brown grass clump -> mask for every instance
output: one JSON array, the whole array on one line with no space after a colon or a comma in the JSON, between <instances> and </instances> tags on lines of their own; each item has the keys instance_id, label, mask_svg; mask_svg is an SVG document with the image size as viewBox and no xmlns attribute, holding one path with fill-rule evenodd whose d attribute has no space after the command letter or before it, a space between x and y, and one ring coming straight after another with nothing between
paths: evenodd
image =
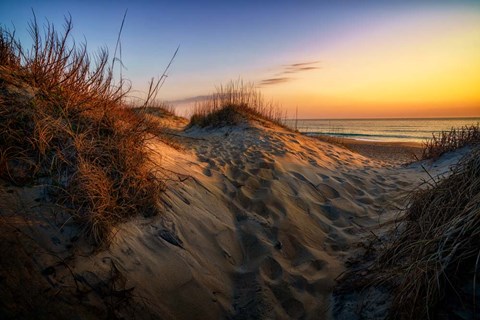
<instances>
[{"instance_id":1,"label":"brown grass clump","mask_svg":"<svg viewBox=\"0 0 480 320\"><path fill-rule=\"evenodd\" d=\"M144 118L127 108L123 102L128 89L115 84L109 58L106 50L100 50L93 62L87 52L86 45L70 45L71 19L66 19L64 32L60 34L49 23L42 32L35 20L29 25L33 42L32 48L26 51L11 32L0 29L0 177L18 185L24 185L45 178L51 186L52 194L58 203L69 209L73 217L83 225L87 234L97 243L107 240L110 235L110 226L135 214L152 215L157 211L158 197L164 186L151 169L145 147L147 137L148 125Z\"/></svg>"},{"instance_id":2,"label":"brown grass clump","mask_svg":"<svg viewBox=\"0 0 480 320\"><path fill-rule=\"evenodd\" d=\"M381 251L373 268L373 277L379 282L391 284L393 290L393 300L389 317L393 319L436 319L440 309L451 301L456 300L468 317L480 316L480 297L475 295L475 286L479 281L478 277L480 252L480 150L476 149L473 153L459 163L448 178L432 182L428 187L413 194L407 212L402 219L403 223L393 236L393 242L386 244L386 248Z\"/></svg>"},{"instance_id":3,"label":"brown grass clump","mask_svg":"<svg viewBox=\"0 0 480 320\"><path fill-rule=\"evenodd\" d=\"M424 144L424 148L422 156L422 159L428 159L437 158L441 155L447 152L452 151L470 144L476 144L480 143L480 124L478 124L457 128L453 128L449 131L443 131L437 134L433 134L431 139L426 141Z\"/></svg>"},{"instance_id":4,"label":"brown grass clump","mask_svg":"<svg viewBox=\"0 0 480 320\"><path fill-rule=\"evenodd\" d=\"M257 90L253 84L240 81L233 81L228 84L217 88L217 92L213 94L205 100L196 104L193 114L190 120L190 126L196 125L200 127L219 127L239 124L247 119L260 119L272 122L283 127L284 127L285 114L279 107L270 102L265 102L261 93Z\"/></svg>"},{"instance_id":5,"label":"brown grass clump","mask_svg":"<svg viewBox=\"0 0 480 320\"><path fill-rule=\"evenodd\" d=\"M147 106L140 106L134 107L135 111L153 115L159 117L178 117L174 106L162 101L159 101L155 100L150 102Z\"/></svg>"}]
</instances>

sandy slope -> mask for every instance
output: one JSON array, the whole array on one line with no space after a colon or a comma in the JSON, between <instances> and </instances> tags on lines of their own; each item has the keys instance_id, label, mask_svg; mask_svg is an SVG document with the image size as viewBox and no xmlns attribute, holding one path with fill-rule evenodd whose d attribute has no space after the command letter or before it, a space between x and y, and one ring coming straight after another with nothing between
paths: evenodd
<instances>
[{"instance_id":1,"label":"sandy slope","mask_svg":"<svg viewBox=\"0 0 480 320\"><path fill-rule=\"evenodd\" d=\"M77 264L78 270L108 270L111 260L127 278L127 287L135 287L134 294L147 310L163 319L206 319L229 318L233 319L292 318L320 319L330 317L331 309L330 294L336 278L343 270L343 262L353 244L371 227L391 218L395 208L403 205L401 197L428 177L419 164L408 167L393 167L323 142L259 123L212 130L189 129L184 136L182 149L178 150L154 141L151 148L158 152L157 162L166 169L170 187L163 200L164 216L132 221L120 226L111 248ZM459 158L458 154L429 167L430 175L438 174Z\"/></svg>"},{"instance_id":2,"label":"sandy slope","mask_svg":"<svg viewBox=\"0 0 480 320\"><path fill-rule=\"evenodd\" d=\"M75 285L94 289L81 303L100 309L112 297L103 293L103 300L97 298L107 284L117 294L133 293L133 304L119 312L127 317L173 319L245 319L288 318L321 319L331 317L331 292L336 278L343 270L343 263L357 241L381 222L389 220L403 204L403 196L428 177L422 165L433 175L448 171L448 167L459 159L462 152L451 154L434 163L413 164L407 167L401 167L368 158L339 147L260 122L254 122L233 128L229 127L212 130L189 129L185 132L177 131L182 137L177 149L152 139L152 157L170 186L161 201L165 213L161 216L135 219L118 226L115 237L108 250L103 249L93 254L76 251L72 258L71 251L62 249L78 232L71 228L69 221L56 217L55 223L47 224L53 217L42 216L35 232L28 233L46 239L42 247L56 252L63 264L56 264L53 273L46 272L45 278L61 288L73 287L72 272L77 275ZM54 260L51 256L36 259L41 270ZM64 313L68 313L75 302L66 301ZM125 303L117 297L115 308L123 309ZM1 210L12 206L0 205ZM25 223L28 228L35 223Z\"/></svg>"}]
</instances>

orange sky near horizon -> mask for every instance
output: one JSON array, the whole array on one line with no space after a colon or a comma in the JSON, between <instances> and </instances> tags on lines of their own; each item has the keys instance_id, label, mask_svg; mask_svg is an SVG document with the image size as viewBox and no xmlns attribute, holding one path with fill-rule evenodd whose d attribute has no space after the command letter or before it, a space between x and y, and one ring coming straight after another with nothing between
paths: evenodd
<instances>
[{"instance_id":1,"label":"orange sky near horizon","mask_svg":"<svg viewBox=\"0 0 480 320\"><path fill-rule=\"evenodd\" d=\"M130 97L136 100L145 98L150 78L161 75L179 44L180 49L168 72L168 78L157 97L176 106L179 114L188 115L194 102L215 91L215 87L239 79L256 84L267 100L275 101L286 110L289 117L294 117L298 106L298 118L473 117L480 117L480 0L400 0L288 1L268 0L222 1L218 0L198 1L151 1L121 2L114 7L107 1L26 1L0 1L0 25L14 25L21 40L29 44L30 36L26 26L34 10L41 24L48 18L60 30L65 16L71 11L74 23L74 37L77 41L86 40L92 53L99 47L107 47L114 53L119 28L126 9L128 13L121 36L121 64L116 64L115 75L122 74L132 86Z\"/></svg>"},{"instance_id":2,"label":"orange sky near horizon","mask_svg":"<svg viewBox=\"0 0 480 320\"><path fill-rule=\"evenodd\" d=\"M336 46L321 50L318 55L322 57L318 69L301 73L297 79L284 83L263 87L262 90L267 96L277 100L293 115L293 108L298 107L300 118L373 118L398 117L480 117L480 14L476 12L467 12L461 11L456 13L446 13L401 17L360 33L356 33L355 37L338 42Z\"/></svg>"}]
</instances>

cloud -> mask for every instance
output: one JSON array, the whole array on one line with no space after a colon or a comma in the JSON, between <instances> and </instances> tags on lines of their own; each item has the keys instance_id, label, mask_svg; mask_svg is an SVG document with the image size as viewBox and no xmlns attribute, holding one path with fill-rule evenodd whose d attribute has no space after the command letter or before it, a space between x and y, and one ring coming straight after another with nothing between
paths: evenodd
<instances>
[{"instance_id":1,"label":"cloud","mask_svg":"<svg viewBox=\"0 0 480 320\"><path fill-rule=\"evenodd\" d=\"M286 65L283 66L283 70L281 70L279 74L291 74L306 71L315 70L321 68L317 65L321 62L319 61L313 61L309 62L305 62L297 63Z\"/></svg>"},{"instance_id":2,"label":"cloud","mask_svg":"<svg viewBox=\"0 0 480 320\"><path fill-rule=\"evenodd\" d=\"M305 62L301 62L278 66L280 70L277 73L277 74L265 79L260 80L257 84L259 87L275 85L295 80L295 79L292 75L303 72L319 69L321 68L318 64L322 61L307 61ZM193 104L197 102L205 101L211 98L211 95L198 95L196 96L173 100L167 101L174 105L182 105Z\"/></svg>"},{"instance_id":3,"label":"cloud","mask_svg":"<svg viewBox=\"0 0 480 320\"><path fill-rule=\"evenodd\" d=\"M187 104L204 101L209 99L210 97L211 99L211 95L200 95L196 96L179 99L167 101L170 103L176 105L183 104Z\"/></svg>"},{"instance_id":4,"label":"cloud","mask_svg":"<svg viewBox=\"0 0 480 320\"><path fill-rule=\"evenodd\" d=\"M302 62L285 65L281 66L280 70L275 77L264 79L259 82L259 86L274 85L294 80L295 78L291 77L291 75L299 73L313 70L320 69L318 65L321 61L309 61L307 62ZM285 75L290 75L286 78Z\"/></svg>"},{"instance_id":5,"label":"cloud","mask_svg":"<svg viewBox=\"0 0 480 320\"><path fill-rule=\"evenodd\" d=\"M288 67L302 67L314 65L319 63L322 62L318 60L319 61L304 62L291 64L289 65L285 65Z\"/></svg>"},{"instance_id":6,"label":"cloud","mask_svg":"<svg viewBox=\"0 0 480 320\"><path fill-rule=\"evenodd\" d=\"M276 78L270 78L261 80L259 83L260 86L267 85L272 85L287 82L291 80L291 78L285 77L278 77Z\"/></svg>"},{"instance_id":7,"label":"cloud","mask_svg":"<svg viewBox=\"0 0 480 320\"><path fill-rule=\"evenodd\" d=\"M313 66L310 66L306 67L300 67L288 68L280 74L290 74L299 72L312 70L319 69L321 68Z\"/></svg>"}]
</instances>

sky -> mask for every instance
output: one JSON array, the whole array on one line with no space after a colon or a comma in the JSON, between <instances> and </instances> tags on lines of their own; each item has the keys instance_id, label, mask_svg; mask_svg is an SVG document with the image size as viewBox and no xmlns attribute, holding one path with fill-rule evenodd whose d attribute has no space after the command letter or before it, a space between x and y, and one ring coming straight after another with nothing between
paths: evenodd
<instances>
[{"instance_id":1,"label":"sky","mask_svg":"<svg viewBox=\"0 0 480 320\"><path fill-rule=\"evenodd\" d=\"M179 51L169 71L167 80L159 93L159 98L177 106L180 113L188 113L188 105L214 91L217 86L238 79L254 83L267 99L279 103L291 117L297 108L299 118L480 117L480 1L271 1L88 1L4 1L0 1L0 24L14 30L24 44L29 44L27 27L34 11L39 22L44 23L48 20L60 28L66 15L72 15L74 27L73 36L77 42L86 41L92 54L100 47L108 47L113 53L123 16L127 9L126 21L121 35L123 76L130 80L132 87L131 96L144 97L149 79L161 74L179 45Z\"/></svg>"}]
</instances>

